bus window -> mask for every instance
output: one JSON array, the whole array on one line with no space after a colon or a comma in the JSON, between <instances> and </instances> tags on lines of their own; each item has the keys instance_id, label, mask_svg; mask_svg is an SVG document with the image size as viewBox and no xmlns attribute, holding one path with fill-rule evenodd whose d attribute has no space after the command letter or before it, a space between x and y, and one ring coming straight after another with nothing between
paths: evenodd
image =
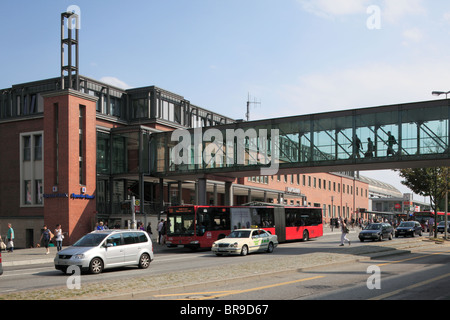
<instances>
[{"instance_id":1,"label":"bus window","mask_svg":"<svg viewBox=\"0 0 450 320\"><path fill-rule=\"evenodd\" d=\"M314 226L318 225L322 223L322 216L321 209L307 208L285 208L286 216L286 226L293 227L310 226Z\"/></svg>"},{"instance_id":2,"label":"bus window","mask_svg":"<svg viewBox=\"0 0 450 320\"><path fill-rule=\"evenodd\" d=\"M205 231L207 231L230 230L230 212L229 208L213 207L205 209L202 208L198 210L203 210L204 214L203 220L203 224L205 228Z\"/></svg>"},{"instance_id":3,"label":"bus window","mask_svg":"<svg viewBox=\"0 0 450 320\"><path fill-rule=\"evenodd\" d=\"M252 208L252 225L257 226L261 228L271 228L275 227L274 220L274 209L272 208Z\"/></svg>"}]
</instances>

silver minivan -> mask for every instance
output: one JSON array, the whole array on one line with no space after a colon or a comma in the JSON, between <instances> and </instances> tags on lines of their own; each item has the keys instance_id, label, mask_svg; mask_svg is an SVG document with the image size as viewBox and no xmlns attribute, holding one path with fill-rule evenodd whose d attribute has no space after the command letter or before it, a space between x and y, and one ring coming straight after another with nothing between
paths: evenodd
<instances>
[{"instance_id":1,"label":"silver minivan","mask_svg":"<svg viewBox=\"0 0 450 320\"><path fill-rule=\"evenodd\" d=\"M145 231L137 230L104 230L100 231L94 231L84 236L71 246L58 252L54 260L55 268L66 273L69 266L76 266L80 267L82 271L88 271L95 274L101 273L104 269L132 265L136 265L140 268L147 269L154 257L151 239Z\"/></svg>"}]
</instances>

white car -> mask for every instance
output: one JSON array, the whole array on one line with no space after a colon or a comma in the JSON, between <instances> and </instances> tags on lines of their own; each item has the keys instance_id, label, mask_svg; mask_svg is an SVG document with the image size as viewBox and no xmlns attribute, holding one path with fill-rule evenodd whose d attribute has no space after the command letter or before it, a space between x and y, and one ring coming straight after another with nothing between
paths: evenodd
<instances>
[{"instance_id":1,"label":"white car","mask_svg":"<svg viewBox=\"0 0 450 320\"><path fill-rule=\"evenodd\" d=\"M95 231L87 234L71 246L58 252L54 260L55 268L65 273L70 266L77 266L82 270L87 270L95 274L100 273L105 269L115 267L120 267L130 265L136 265L140 268L144 269L149 267L150 263L153 259L153 250L151 240L146 232L138 230L107 230L103 231Z\"/></svg>"},{"instance_id":2,"label":"white car","mask_svg":"<svg viewBox=\"0 0 450 320\"><path fill-rule=\"evenodd\" d=\"M261 229L237 229L233 231L226 237L220 240L214 242L211 250L218 256L225 254L239 254L244 256L253 252L266 252L271 253L278 244L277 236L271 234L265 230Z\"/></svg>"}]
</instances>

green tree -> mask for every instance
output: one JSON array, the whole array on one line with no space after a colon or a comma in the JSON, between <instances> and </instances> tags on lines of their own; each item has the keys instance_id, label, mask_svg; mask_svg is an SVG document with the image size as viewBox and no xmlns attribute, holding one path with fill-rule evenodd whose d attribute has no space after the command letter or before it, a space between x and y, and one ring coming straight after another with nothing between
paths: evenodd
<instances>
[{"instance_id":1,"label":"green tree","mask_svg":"<svg viewBox=\"0 0 450 320\"><path fill-rule=\"evenodd\" d=\"M396 170L404 180L400 182L415 193L422 196L429 197L432 211L437 212L439 211L438 204L445 197L448 186L449 179L447 179L448 169L447 167L432 167L428 168L424 168L404 169ZM434 230L434 234L437 235L437 221L435 221Z\"/></svg>"}]
</instances>

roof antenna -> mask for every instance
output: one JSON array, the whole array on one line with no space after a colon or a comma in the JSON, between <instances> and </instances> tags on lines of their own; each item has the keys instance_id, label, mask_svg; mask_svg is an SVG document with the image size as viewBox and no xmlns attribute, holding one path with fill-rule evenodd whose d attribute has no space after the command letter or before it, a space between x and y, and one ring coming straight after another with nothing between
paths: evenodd
<instances>
[{"instance_id":1,"label":"roof antenna","mask_svg":"<svg viewBox=\"0 0 450 320\"><path fill-rule=\"evenodd\" d=\"M250 121L250 104L261 104L261 102L256 101L255 97L252 102L251 100L250 102L250 94L248 94L247 105L247 111L245 117L246 115L246 120L249 121Z\"/></svg>"}]
</instances>

